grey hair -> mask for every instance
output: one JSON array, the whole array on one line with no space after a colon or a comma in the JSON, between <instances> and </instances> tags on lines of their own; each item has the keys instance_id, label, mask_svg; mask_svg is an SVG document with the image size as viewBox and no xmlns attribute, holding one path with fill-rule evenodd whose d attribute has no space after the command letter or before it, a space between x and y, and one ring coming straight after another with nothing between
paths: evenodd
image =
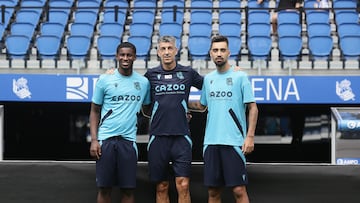
<instances>
[{"instance_id":1,"label":"grey hair","mask_svg":"<svg viewBox=\"0 0 360 203\"><path fill-rule=\"evenodd\" d=\"M166 36L163 36L159 37L157 43L158 41L158 45L161 43L173 43L177 49L176 44L176 38L172 36L164 35Z\"/></svg>"}]
</instances>

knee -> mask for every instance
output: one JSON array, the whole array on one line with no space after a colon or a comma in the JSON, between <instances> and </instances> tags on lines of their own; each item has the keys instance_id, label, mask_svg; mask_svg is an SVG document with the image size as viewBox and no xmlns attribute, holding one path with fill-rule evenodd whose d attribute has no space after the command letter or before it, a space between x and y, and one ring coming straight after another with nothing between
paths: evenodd
<instances>
[{"instance_id":1,"label":"knee","mask_svg":"<svg viewBox=\"0 0 360 203\"><path fill-rule=\"evenodd\" d=\"M176 187L178 191L182 192L186 191L185 192L189 190L189 183L190 185L189 181L190 182L189 178L183 177L177 177L176 180Z\"/></svg>"},{"instance_id":2,"label":"knee","mask_svg":"<svg viewBox=\"0 0 360 203\"><path fill-rule=\"evenodd\" d=\"M220 199L221 197L221 193L223 191L219 188L209 188L208 190L208 194L210 199Z\"/></svg>"},{"instance_id":3,"label":"knee","mask_svg":"<svg viewBox=\"0 0 360 203\"><path fill-rule=\"evenodd\" d=\"M246 188L245 186L238 186L233 188L233 193L236 199L241 199L245 197L247 197L247 193Z\"/></svg>"},{"instance_id":4,"label":"knee","mask_svg":"<svg viewBox=\"0 0 360 203\"><path fill-rule=\"evenodd\" d=\"M99 196L103 198L107 198L111 197L111 190L112 192L111 188L99 188L98 193Z\"/></svg>"},{"instance_id":5,"label":"knee","mask_svg":"<svg viewBox=\"0 0 360 203\"><path fill-rule=\"evenodd\" d=\"M156 189L157 193L167 193L169 188L169 182L165 181L158 183Z\"/></svg>"}]
</instances>

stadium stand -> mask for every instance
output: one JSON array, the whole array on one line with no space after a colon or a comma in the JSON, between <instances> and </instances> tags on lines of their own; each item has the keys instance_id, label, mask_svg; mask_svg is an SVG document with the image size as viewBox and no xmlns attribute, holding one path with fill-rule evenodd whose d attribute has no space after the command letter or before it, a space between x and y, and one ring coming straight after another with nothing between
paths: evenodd
<instances>
[{"instance_id":1,"label":"stadium stand","mask_svg":"<svg viewBox=\"0 0 360 203\"><path fill-rule=\"evenodd\" d=\"M42 62L45 58L44 49L38 51L37 39L44 35L57 35L51 39L58 40L59 47L55 55L49 58L60 63L55 68L71 69L72 57L68 42L70 36L86 34L90 43L83 59L90 65L82 66L84 71L99 73L103 58L98 43L104 40L97 40L102 36L116 36L121 41L134 41L140 44L139 40L146 42L140 49L145 48L138 57L145 60L145 65L140 61L136 63L140 69L147 68L147 63L158 63L156 52L156 45L152 43L159 35L172 34L178 39L179 53L177 59L182 60L182 64L191 64L195 60L206 61L210 60L208 54L210 37L218 33L230 36L231 46L231 60L243 67L247 67L250 71L254 68L253 60L265 60L267 70L277 69L281 72L284 67L285 55L281 31L278 38L273 38L269 32L271 26L270 17L276 6L276 1L271 0L258 4L253 0L248 1L232 0L165 0L161 1L125 0L1 0L1 19L0 28L2 55L3 60L0 64L0 70L8 69L10 64L23 69L25 63L36 69L42 67ZM279 30L296 31L295 47L301 48L294 59L297 63L296 69L315 69L325 66L320 62L326 60L325 69L358 69L360 65L356 51L349 54L346 44L352 42L357 43L357 37L359 33L359 15L356 10L356 4L351 0L338 0L330 1L331 9L313 9L313 0L305 0L304 9L283 19L288 21L292 19L298 23L298 28L290 29L283 24L280 16L279 23ZM23 53L20 58L14 53L14 45L9 45L11 40L6 40L12 35L24 35L28 35L28 41L21 37L26 43L22 46L16 46L23 49ZM265 53L260 53L254 50L261 44L254 43L257 39L262 41ZM210 63L198 70L206 72L214 68ZM317 46L322 39L323 47ZM320 37L318 32L325 32ZM18 30L29 30L23 33ZM199 37L199 31L203 32ZM81 34L76 30L81 30ZM314 63L320 61L318 65Z\"/></svg>"}]
</instances>

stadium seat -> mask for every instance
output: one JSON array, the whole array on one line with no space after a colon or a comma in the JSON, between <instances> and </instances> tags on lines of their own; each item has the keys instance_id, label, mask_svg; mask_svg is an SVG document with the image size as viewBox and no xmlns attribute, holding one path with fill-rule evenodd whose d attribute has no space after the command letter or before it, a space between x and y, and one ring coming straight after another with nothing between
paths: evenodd
<instances>
[{"instance_id":1,"label":"stadium seat","mask_svg":"<svg viewBox=\"0 0 360 203\"><path fill-rule=\"evenodd\" d=\"M201 23L190 23L189 32L189 36L199 36L206 37L210 38L211 36L212 30L212 26L207 24Z\"/></svg>"},{"instance_id":2,"label":"stadium seat","mask_svg":"<svg viewBox=\"0 0 360 203\"><path fill-rule=\"evenodd\" d=\"M230 55L229 59L236 60L238 60L240 58L241 52L241 47L242 43L241 38L240 36L226 36L228 37L229 45Z\"/></svg>"},{"instance_id":3,"label":"stadium seat","mask_svg":"<svg viewBox=\"0 0 360 203\"><path fill-rule=\"evenodd\" d=\"M72 23L70 26L70 35L80 35L85 36L91 39L93 37L94 31L94 26L88 23Z\"/></svg>"},{"instance_id":4,"label":"stadium seat","mask_svg":"<svg viewBox=\"0 0 360 203\"><path fill-rule=\"evenodd\" d=\"M65 27L62 24L58 23L49 22L45 22L41 24L40 33L42 35L54 35L56 36L60 39L62 39L64 32Z\"/></svg>"},{"instance_id":5,"label":"stadium seat","mask_svg":"<svg viewBox=\"0 0 360 203\"><path fill-rule=\"evenodd\" d=\"M11 35L24 35L28 37L31 40L33 36L35 30L35 26L31 23L25 22L15 22L11 24L11 30L10 28Z\"/></svg>"},{"instance_id":6,"label":"stadium seat","mask_svg":"<svg viewBox=\"0 0 360 203\"><path fill-rule=\"evenodd\" d=\"M98 60L100 60L100 68L102 68L103 60L115 60L116 56L116 50L121 41L119 37L107 35L102 35L97 38L97 46L98 56Z\"/></svg>"},{"instance_id":7,"label":"stadium seat","mask_svg":"<svg viewBox=\"0 0 360 203\"><path fill-rule=\"evenodd\" d=\"M137 49L137 51L136 55L138 59L143 59L145 62L145 68L148 68L148 61L150 57L151 39L151 38L143 36L129 36L128 41L129 42L135 45Z\"/></svg>"},{"instance_id":8,"label":"stadium seat","mask_svg":"<svg viewBox=\"0 0 360 203\"><path fill-rule=\"evenodd\" d=\"M300 22L300 13L298 11L292 10L281 10L279 11L278 12L278 17L277 21L278 25L282 24L283 23L292 23L299 24Z\"/></svg>"},{"instance_id":9,"label":"stadium seat","mask_svg":"<svg viewBox=\"0 0 360 203\"><path fill-rule=\"evenodd\" d=\"M271 34L271 28L269 23L253 23L248 25L248 31L247 29L248 35L249 37L256 36L270 36Z\"/></svg>"},{"instance_id":10,"label":"stadium seat","mask_svg":"<svg viewBox=\"0 0 360 203\"><path fill-rule=\"evenodd\" d=\"M329 36L330 38L331 33L331 29L330 24L326 23L313 23L309 25L308 24L307 29L308 37L319 36Z\"/></svg>"},{"instance_id":11,"label":"stadium seat","mask_svg":"<svg viewBox=\"0 0 360 203\"><path fill-rule=\"evenodd\" d=\"M77 23L88 23L94 26L96 25L97 20L98 16L96 12L90 11L86 11L79 10L75 12L74 18L74 22Z\"/></svg>"},{"instance_id":12,"label":"stadium seat","mask_svg":"<svg viewBox=\"0 0 360 203\"><path fill-rule=\"evenodd\" d=\"M328 62L328 69L329 67L329 61L331 54L333 46L333 41L332 37L323 35L315 35L310 37L309 38L308 44L310 53L310 59L312 62L312 69L314 66L314 61L319 60L327 60Z\"/></svg>"},{"instance_id":13,"label":"stadium seat","mask_svg":"<svg viewBox=\"0 0 360 203\"><path fill-rule=\"evenodd\" d=\"M247 3L248 9L249 7L248 13L258 12L262 12L269 13L269 1L265 1L267 0L263 1L263 3L259 4L258 5L257 1L248 1L248 5Z\"/></svg>"},{"instance_id":14,"label":"stadium seat","mask_svg":"<svg viewBox=\"0 0 360 203\"><path fill-rule=\"evenodd\" d=\"M212 1L208 1L205 0L201 1L191 1L191 5L190 22L193 23L206 23L211 25L212 23L212 13L213 3Z\"/></svg>"},{"instance_id":15,"label":"stadium seat","mask_svg":"<svg viewBox=\"0 0 360 203\"><path fill-rule=\"evenodd\" d=\"M80 0L80 1L78 0L77 3L78 12L79 11L91 11L96 13L100 12L99 11L100 4L101 2L97 0Z\"/></svg>"},{"instance_id":16,"label":"stadium seat","mask_svg":"<svg viewBox=\"0 0 360 203\"><path fill-rule=\"evenodd\" d=\"M27 36L23 35L8 35L5 40L6 52L6 57L8 61L9 59L9 67L12 67L12 60L15 59L23 59L26 67L27 61L29 57L29 52L30 40Z\"/></svg>"},{"instance_id":17,"label":"stadium seat","mask_svg":"<svg viewBox=\"0 0 360 203\"><path fill-rule=\"evenodd\" d=\"M188 46L189 52L190 60L198 60L196 59L204 60L208 60L209 58L209 53L211 41L209 37L199 36L189 36Z\"/></svg>"},{"instance_id":18,"label":"stadium seat","mask_svg":"<svg viewBox=\"0 0 360 203\"><path fill-rule=\"evenodd\" d=\"M90 38L89 38L85 36L72 35L68 36L66 44L67 44L67 53L68 61L69 59L71 61L75 59L86 60L88 59L89 50L91 42Z\"/></svg>"},{"instance_id":19,"label":"stadium seat","mask_svg":"<svg viewBox=\"0 0 360 203\"><path fill-rule=\"evenodd\" d=\"M126 13L124 13L121 11L115 12L114 10L110 10L108 9L104 12L103 17L103 23L117 23L122 25L122 27L125 23L126 17Z\"/></svg>"},{"instance_id":20,"label":"stadium seat","mask_svg":"<svg viewBox=\"0 0 360 203\"><path fill-rule=\"evenodd\" d=\"M301 26L300 24L290 23L283 23L278 25L278 35L279 37L286 36L301 36Z\"/></svg>"},{"instance_id":21,"label":"stadium seat","mask_svg":"<svg viewBox=\"0 0 360 203\"><path fill-rule=\"evenodd\" d=\"M195 23L205 23L211 25L212 25L212 13L208 12L191 12L190 23L190 24Z\"/></svg>"},{"instance_id":22,"label":"stadium seat","mask_svg":"<svg viewBox=\"0 0 360 203\"><path fill-rule=\"evenodd\" d=\"M25 10L21 9L17 12L16 13L16 22L25 22L33 24L34 26L38 26L37 25L39 21L40 17L41 14L33 10Z\"/></svg>"},{"instance_id":23,"label":"stadium seat","mask_svg":"<svg viewBox=\"0 0 360 203\"><path fill-rule=\"evenodd\" d=\"M345 36L349 35L356 36L360 36L360 24L358 23L345 23L338 25L337 30L339 31L337 32L340 39Z\"/></svg>"},{"instance_id":24,"label":"stadium seat","mask_svg":"<svg viewBox=\"0 0 360 203\"><path fill-rule=\"evenodd\" d=\"M251 12L253 13L248 13L248 24L257 23L266 23L270 24L270 13L268 12Z\"/></svg>"},{"instance_id":25,"label":"stadium seat","mask_svg":"<svg viewBox=\"0 0 360 203\"><path fill-rule=\"evenodd\" d=\"M241 36L241 25L237 24L229 23L224 23L219 25L219 33L222 35L230 37L236 37L240 38Z\"/></svg>"},{"instance_id":26,"label":"stadium seat","mask_svg":"<svg viewBox=\"0 0 360 203\"><path fill-rule=\"evenodd\" d=\"M176 23L161 23L159 27L159 32L160 36L168 35L173 36L177 38L181 38L182 32L182 25L180 25Z\"/></svg>"},{"instance_id":27,"label":"stadium seat","mask_svg":"<svg viewBox=\"0 0 360 203\"><path fill-rule=\"evenodd\" d=\"M359 14L355 10L353 11L345 11L336 13L335 17L336 25L338 26L344 23L359 23Z\"/></svg>"},{"instance_id":28,"label":"stadium seat","mask_svg":"<svg viewBox=\"0 0 360 203\"><path fill-rule=\"evenodd\" d=\"M60 52L60 38L54 35L41 35L36 38L37 56L37 58L40 62L40 69L42 66L42 61L45 59L50 59L54 60L55 64L55 67L57 67L57 62L59 58Z\"/></svg>"},{"instance_id":29,"label":"stadium seat","mask_svg":"<svg viewBox=\"0 0 360 203\"><path fill-rule=\"evenodd\" d=\"M136 10L138 11L134 11L132 15L132 23L146 23L153 26L155 18L155 13L154 13L150 11L142 10Z\"/></svg>"},{"instance_id":30,"label":"stadium seat","mask_svg":"<svg viewBox=\"0 0 360 203\"><path fill-rule=\"evenodd\" d=\"M161 16L161 23L176 23L180 25L183 25L184 12L180 11L177 11L175 16L174 13L175 12L168 10L164 11L162 11Z\"/></svg>"},{"instance_id":31,"label":"stadium seat","mask_svg":"<svg viewBox=\"0 0 360 203\"><path fill-rule=\"evenodd\" d=\"M60 23L61 24L65 27L66 27L68 23L69 17L68 13L64 12L66 11L56 10L49 10L48 17L48 22Z\"/></svg>"},{"instance_id":32,"label":"stadium seat","mask_svg":"<svg viewBox=\"0 0 360 203\"><path fill-rule=\"evenodd\" d=\"M130 36L144 36L148 38L152 38L151 37L153 33L153 26L146 23L133 23L135 24L131 24L129 30Z\"/></svg>"},{"instance_id":33,"label":"stadium seat","mask_svg":"<svg viewBox=\"0 0 360 203\"><path fill-rule=\"evenodd\" d=\"M255 36L250 36L248 39L248 46L250 58L253 60L267 60L270 54L271 47L272 43L270 36L254 35Z\"/></svg>"},{"instance_id":34,"label":"stadium seat","mask_svg":"<svg viewBox=\"0 0 360 203\"><path fill-rule=\"evenodd\" d=\"M134 10L137 11L147 11L151 12L155 14L156 11L157 1L145 0L134 0Z\"/></svg>"},{"instance_id":35,"label":"stadium seat","mask_svg":"<svg viewBox=\"0 0 360 203\"><path fill-rule=\"evenodd\" d=\"M222 12L220 13L219 14L219 24L228 23L241 24L241 13L239 12Z\"/></svg>"},{"instance_id":36,"label":"stadium seat","mask_svg":"<svg viewBox=\"0 0 360 203\"><path fill-rule=\"evenodd\" d=\"M60 11L58 10L66 12L68 14L70 14L71 10L71 8L74 2L72 1L74 0L49 0L49 6L51 11L55 11L53 10Z\"/></svg>"},{"instance_id":37,"label":"stadium seat","mask_svg":"<svg viewBox=\"0 0 360 203\"><path fill-rule=\"evenodd\" d=\"M353 11L355 11L357 6L357 1L355 0L336 0L332 3L335 15L342 12Z\"/></svg>"},{"instance_id":38,"label":"stadium seat","mask_svg":"<svg viewBox=\"0 0 360 203\"><path fill-rule=\"evenodd\" d=\"M340 39L340 46L342 55L342 59L345 60L359 59L360 53L360 36L356 35L348 35L341 38Z\"/></svg>"},{"instance_id":39,"label":"stadium seat","mask_svg":"<svg viewBox=\"0 0 360 203\"><path fill-rule=\"evenodd\" d=\"M124 29L123 25L121 25L117 23L102 23L100 26L99 31L100 29L100 36L114 36L119 38L120 40L122 37Z\"/></svg>"},{"instance_id":40,"label":"stadium seat","mask_svg":"<svg viewBox=\"0 0 360 203\"><path fill-rule=\"evenodd\" d=\"M329 23L329 12L327 11L322 11L316 10L316 11L308 13L306 13L306 24L309 25L313 23Z\"/></svg>"},{"instance_id":41,"label":"stadium seat","mask_svg":"<svg viewBox=\"0 0 360 203\"><path fill-rule=\"evenodd\" d=\"M279 36L278 40L278 44L280 56L279 58L281 61L281 67L284 68L284 61L292 61L296 60L298 62L298 61L300 58L300 56L302 48L302 40L300 36ZM297 67L299 66L299 62L298 64L297 62Z\"/></svg>"}]
</instances>

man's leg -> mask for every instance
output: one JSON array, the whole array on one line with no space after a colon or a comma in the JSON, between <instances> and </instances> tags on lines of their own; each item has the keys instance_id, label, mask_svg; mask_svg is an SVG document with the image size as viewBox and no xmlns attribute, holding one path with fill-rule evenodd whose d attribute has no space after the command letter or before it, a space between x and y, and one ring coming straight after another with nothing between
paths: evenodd
<instances>
[{"instance_id":1,"label":"man's leg","mask_svg":"<svg viewBox=\"0 0 360 203\"><path fill-rule=\"evenodd\" d=\"M107 188L101 187L100 189L99 187L97 198L97 203L111 203L111 193L112 189L111 188Z\"/></svg>"},{"instance_id":2,"label":"man's leg","mask_svg":"<svg viewBox=\"0 0 360 203\"><path fill-rule=\"evenodd\" d=\"M178 194L178 203L189 203L191 202L190 191L189 184L190 186L190 178L186 177L176 177L176 186Z\"/></svg>"},{"instance_id":3,"label":"man's leg","mask_svg":"<svg viewBox=\"0 0 360 203\"><path fill-rule=\"evenodd\" d=\"M121 192L122 195L121 199L121 203L134 203L135 201L134 194L134 190L132 189L122 189Z\"/></svg>"},{"instance_id":4,"label":"man's leg","mask_svg":"<svg viewBox=\"0 0 360 203\"><path fill-rule=\"evenodd\" d=\"M157 183L156 188L156 203L170 203L169 196L168 191L169 193L169 182L167 181L164 181Z\"/></svg>"},{"instance_id":5,"label":"man's leg","mask_svg":"<svg viewBox=\"0 0 360 203\"><path fill-rule=\"evenodd\" d=\"M249 203L249 200L246 188L245 186L237 186L233 188L233 193L236 200L236 203Z\"/></svg>"},{"instance_id":6,"label":"man's leg","mask_svg":"<svg viewBox=\"0 0 360 203\"><path fill-rule=\"evenodd\" d=\"M221 203L221 198L222 188L216 187L209 187L208 190L208 203Z\"/></svg>"}]
</instances>

